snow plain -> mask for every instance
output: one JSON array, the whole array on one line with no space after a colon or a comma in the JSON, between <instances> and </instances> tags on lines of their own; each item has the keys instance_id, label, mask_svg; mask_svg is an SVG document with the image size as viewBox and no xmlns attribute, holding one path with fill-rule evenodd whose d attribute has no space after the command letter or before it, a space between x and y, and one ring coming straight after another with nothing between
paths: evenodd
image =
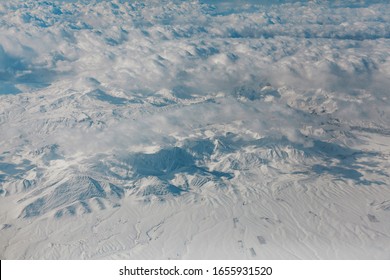
<instances>
[{"instance_id":1,"label":"snow plain","mask_svg":"<svg viewBox=\"0 0 390 280\"><path fill-rule=\"evenodd\" d=\"M123 1L35 1L0 1L0 259L390 259L390 4L386 1L353 0L341 1Z\"/></svg>"}]
</instances>

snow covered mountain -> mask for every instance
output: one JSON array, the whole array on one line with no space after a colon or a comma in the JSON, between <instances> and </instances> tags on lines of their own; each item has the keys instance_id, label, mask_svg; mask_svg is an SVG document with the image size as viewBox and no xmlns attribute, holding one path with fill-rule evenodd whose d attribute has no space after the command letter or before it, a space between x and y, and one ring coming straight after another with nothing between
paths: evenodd
<instances>
[{"instance_id":1,"label":"snow covered mountain","mask_svg":"<svg viewBox=\"0 0 390 280\"><path fill-rule=\"evenodd\" d=\"M0 1L0 259L214 259L390 259L390 4L385 1L354 0L340 1L186 1L172 0L127 1L123 0L101 1Z\"/></svg>"}]
</instances>

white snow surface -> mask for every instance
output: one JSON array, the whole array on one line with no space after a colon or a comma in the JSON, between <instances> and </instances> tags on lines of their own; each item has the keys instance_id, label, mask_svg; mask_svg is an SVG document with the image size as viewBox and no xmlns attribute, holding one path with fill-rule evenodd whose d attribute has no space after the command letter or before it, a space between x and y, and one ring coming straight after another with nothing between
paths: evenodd
<instances>
[{"instance_id":1,"label":"white snow surface","mask_svg":"<svg viewBox=\"0 0 390 280\"><path fill-rule=\"evenodd\" d=\"M390 259L390 5L388 1L349 0L343 1L152 1L58 1L0 1L0 259Z\"/></svg>"}]
</instances>

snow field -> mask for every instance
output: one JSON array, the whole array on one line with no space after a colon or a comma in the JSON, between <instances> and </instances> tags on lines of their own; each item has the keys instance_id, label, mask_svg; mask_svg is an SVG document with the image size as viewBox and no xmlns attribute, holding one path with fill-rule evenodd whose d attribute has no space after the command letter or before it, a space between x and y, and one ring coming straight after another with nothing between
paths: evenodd
<instances>
[{"instance_id":1,"label":"snow field","mask_svg":"<svg viewBox=\"0 0 390 280\"><path fill-rule=\"evenodd\" d=\"M1 1L0 8L0 255L2 259L218 259L386 259L390 257L389 125L390 21L389 5L383 1L283 1L277 3L249 1L117 1Z\"/></svg>"}]
</instances>

